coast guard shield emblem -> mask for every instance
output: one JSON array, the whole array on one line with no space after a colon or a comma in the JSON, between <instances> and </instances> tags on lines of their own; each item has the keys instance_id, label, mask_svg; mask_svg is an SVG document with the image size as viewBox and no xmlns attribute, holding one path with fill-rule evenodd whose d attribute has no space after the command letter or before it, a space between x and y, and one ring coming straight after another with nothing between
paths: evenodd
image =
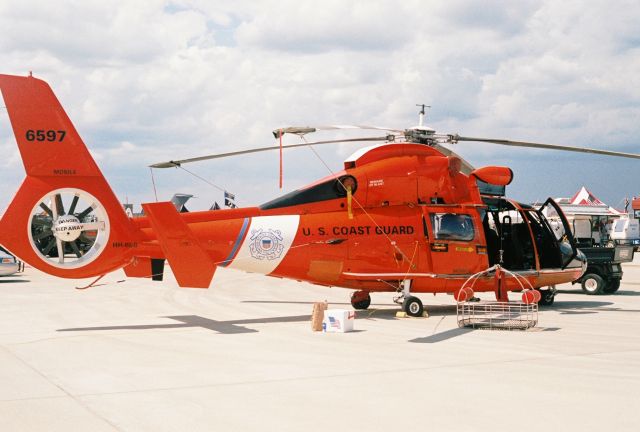
<instances>
[{"instance_id":1,"label":"coast guard shield emblem","mask_svg":"<svg viewBox=\"0 0 640 432\"><path fill-rule=\"evenodd\" d=\"M261 260L274 260L280 258L284 249L282 242L283 238L280 230L267 229L266 231L262 229L252 231L250 239L251 242L249 247L251 256L254 258Z\"/></svg>"},{"instance_id":2,"label":"coast guard shield emblem","mask_svg":"<svg viewBox=\"0 0 640 432\"><path fill-rule=\"evenodd\" d=\"M292 246L293 242L297 235L300 217L299 215L282 215L280 216L260 216L251 218L248 231L239 233L238 237L242 243L233 261L228 267L254 273L271 274L280 264Z\"/></svg>"}]
</instances>

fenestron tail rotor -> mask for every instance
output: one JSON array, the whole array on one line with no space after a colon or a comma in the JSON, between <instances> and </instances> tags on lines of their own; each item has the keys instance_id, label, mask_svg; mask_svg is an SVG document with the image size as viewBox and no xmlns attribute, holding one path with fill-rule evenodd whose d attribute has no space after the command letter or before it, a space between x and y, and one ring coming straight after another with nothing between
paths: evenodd
<instances>
[{"instance_id":1,"label":"fenestron tail rotor","mask_svg":"<svg viewBox=\"0 0 640 432\"><path fill-rule=\"evenodd\" d=\"M109 221L107 213L101 203L89 193L78 189L67 188L55 190L42 197L33 208L29 222L28 233L33 248L37 255L47 263L59 268L76 268L86 264L97 258L102 251L109 235Z\"/></svg>"}]
</instances>

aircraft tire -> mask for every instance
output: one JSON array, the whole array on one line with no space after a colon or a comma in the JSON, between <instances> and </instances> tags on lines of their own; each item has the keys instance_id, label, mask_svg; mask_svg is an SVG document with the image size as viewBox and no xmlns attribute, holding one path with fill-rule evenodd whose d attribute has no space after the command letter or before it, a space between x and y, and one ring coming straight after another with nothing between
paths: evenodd
<instances>
[{"instance_id":1,"label":"aircraft tire","mask_svg":"<svg viewBox=\"0 0 640 432\"><path fill-rule=\"evenodd\" d=\"M405 298L402 308L405 313L410 316L415 317L420 317L423 315L424 309L422 302L418 297L410 296Z\"/></svg>"},{"instance_id":2,"label":"aircraft tire","mask_svg":"<svg viewBox=\"0 0 640 432\"><path fill-rule=\"evenodd\" d=\"M371 298L369 293L364 291L358 291L353 293L351 297L351 303L353 308L357 310L364 310L368 309L371 303Z\"/></svg>"},{"instance_id":3,"label":"aircraft tire","mask_svg":"<svg viewBox=\"0 0 640 432\"><path fill-rule=\"evenodd\" d=\"M611 279L606 285L603 289L603 292L607 294L612 294L619 290L621 280L619 279Z\"/></svg>"},{"instance_id":4,"label":"aircraft tire","mask_svg":"<svg viewBox=\"0 0 640 432\"><path fill-rule=\"evenodd\" d=\"M595 273L589 273L583 276L581 285L584 292L589 295L597 295L601 294L605 286L605 282L603 278L599 275Z\"/></svg>"},{"instance_id":5,"label":"aircraft tire","mask_svg":"<svg viewBox=\"0 0 640 432\"><path fill-rule=\"evenodd\" d=\"M539 290L539 291L541 295L540 299L538 303L539 306L549 306L553 305L555 298L555 293L550 290Z\"/></svg>"}]
</instances>

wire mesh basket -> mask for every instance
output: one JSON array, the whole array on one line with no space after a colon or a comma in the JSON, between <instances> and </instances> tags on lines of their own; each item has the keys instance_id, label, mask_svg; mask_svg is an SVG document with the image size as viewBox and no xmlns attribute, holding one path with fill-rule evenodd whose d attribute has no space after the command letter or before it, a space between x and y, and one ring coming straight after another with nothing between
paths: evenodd
<instances>
[{"instance_id":1,"label":"wire mesh basket","mask_svg":"<svg viewBox=\"0 0 640 432\"><path fill-rule=\"evenodd\" d=\"M527 304L522 302L500 302L482 301L480 302L461 302L457 304L457 316L458 326L477 329L525 330L536 326L538 322L538 303Z\"/></svg>"}]
</instances>

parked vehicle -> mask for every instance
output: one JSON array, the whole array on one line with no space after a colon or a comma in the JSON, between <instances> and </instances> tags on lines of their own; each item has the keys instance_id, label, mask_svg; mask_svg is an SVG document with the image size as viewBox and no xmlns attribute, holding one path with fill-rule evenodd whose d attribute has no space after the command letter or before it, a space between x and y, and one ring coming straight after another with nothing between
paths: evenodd
<instances>
[{"instance_id":1,"label":"parked vehicle","mask_svg":"<svg viewBox=\"0 0 640 432\"><path fill-rule=\"evenodd\" d=\"M609 239L609 245L622 245L633 246L636 251L640 250L640 221L634 218L624 217L619 219L614 220L608 233Z\"/></svg>"},{"instance_id":2,"label":"parked vehicle","mask_svg":"<svg viewBox=\"0 0 640 432\"><path fill-rule=\"evenodd\" d=\"M574 284L579 283L585 293L590 295L609 294L616 292L619 288L623 274L621 263L632 261L634 256L634 244L624 244L623 231L628 234L633 232L628 228L635 225L627 223L629 219L625 218L613 220L610 224L612 228L608 228L601 218L597 216L584 214L579 215L574 214L567 217L570 228L575 238L578 249L584 253L587 259L587 269L583 276L571 283ZM612 238L611 233L614 232L619 222L623 222L617 239ZM554 230L558 223L552 223Z\"/></svg>"},{"instance_id":3,"label":"parked vehicle","mask_svg":"<svg viewBox=\"0 0 640 432\"><path fill-rule=\"evenodd\" d=\"M0 245L0 276L6 276L11 275L19 271L20 266L16 258L3 248Z\"/></svg>"},{"instance_id":4,"label":"parked vehicle","mask_svg":"<svg viewBox=\"0 0 640 432\"><path fill-rule=\"evenodd\" d=\"M587 258L587 269L582 277L572 282L572 284L580 283L584 292L590 295L609 294L616 292L619 288L621 279L623 274L621 263L633 261L634 251L633 246L617 245L615 246L609 246L579 247L579 250L583 252Z\"/></svg>"}]
</instances>

